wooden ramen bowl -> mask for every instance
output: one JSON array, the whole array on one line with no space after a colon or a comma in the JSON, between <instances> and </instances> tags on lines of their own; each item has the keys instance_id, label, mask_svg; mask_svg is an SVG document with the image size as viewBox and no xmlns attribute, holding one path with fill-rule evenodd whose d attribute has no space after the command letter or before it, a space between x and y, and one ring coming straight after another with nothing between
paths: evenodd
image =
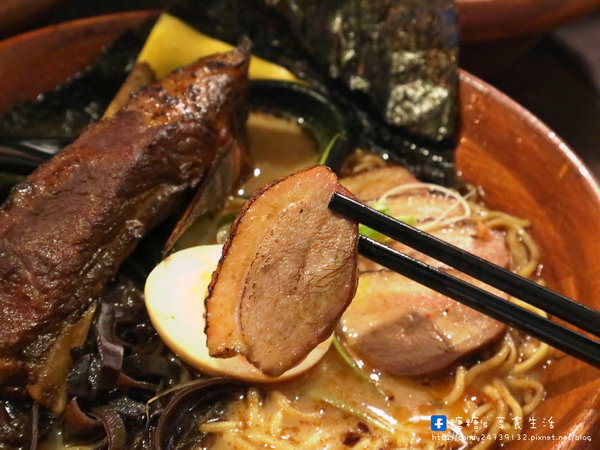
<instances>
[{"instance_id":1,"label":"wooden ramen bowl","mask_svg":"<svg viewBox=\"0 0 600 450\"><path fill-rule=\"evenodd\" d=\"M600 188L591 173L562 140L530 113L498 91L470 74L462 72L460 76L460 105L461 121L460 140L456 155L457 167L464 179L483 188L488 206L532 220L532 231L541 248L544 265L543 275L549 286L594 308L600 309ZM41 29L8 39L0 43L0 114L18 101L31 98L61 82L93 61L107 44L123 32L154 16L153 10L109 15L75 21ZM506 446L511 449L541 449L592 448L600 442L600 371L573 358L557 353L558 357L543 374L548 396L534 415L540 418L552 418L555 422L554 435L566 435L571 433L592 435L592 444L582 441L515 441ZM529 436L548 434L548 429L526 430Z\"/></svg>"}]
</instances>

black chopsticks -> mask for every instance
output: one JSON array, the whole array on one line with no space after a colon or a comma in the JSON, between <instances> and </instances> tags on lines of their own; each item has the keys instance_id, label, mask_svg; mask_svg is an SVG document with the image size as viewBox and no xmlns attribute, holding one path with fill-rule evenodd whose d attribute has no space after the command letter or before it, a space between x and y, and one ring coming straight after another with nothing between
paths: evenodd
<instances>
[{"instance_id":1,"label":"black chopsticks","mask_svg":"<svg viewBox=\"0 0 600 450\"><path fill-rule=\"evenodd\" d=\"M335 193L330 202L331 209L451 266L469 275L539 308L579 328L600 336L600 313L454 246L339 193ZM594 340L461 280L370 239L361 236L359 240L359 252L373 261L431 288L489 316L506 323L588 363L600 368L600 342Z\"/></svg>"},{"instance_id":2,"label":"black chopsticks","mask_svg":"<svg viewBox=\"0 0 600 450\"><path fill-rule=\"evenodd\" d=\"M363 236L359 236L359 252L364 256L377 263L405 276L495 319L508 324L546 343L593 365L600 368L600 343L586 337L546 318L499 297L428 265Z\"/></svg>"}]
</instances>

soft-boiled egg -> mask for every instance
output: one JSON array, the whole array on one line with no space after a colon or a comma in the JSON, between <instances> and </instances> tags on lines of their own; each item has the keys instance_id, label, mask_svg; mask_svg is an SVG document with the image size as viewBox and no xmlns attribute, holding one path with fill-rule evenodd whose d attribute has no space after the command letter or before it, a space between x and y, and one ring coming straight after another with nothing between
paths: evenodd
<instances>
[{"instance_id":1,"label":"soft-boiled egg","mask_svg":"<svg viewBox=\"0 0 600 450\"><path fill-rule=\"evenodd\" d=\"M204 245L190 248L174 253L161 262L150 274L145 284L145 302L151 321L160 336L173 352L189 365L205 373L212 375L223 375L254 382L266 383L283 381L299 375L314 366L325 355L331 344L331 339L322 342L299 364L278 377L269 377L253 366L241 355L230 358L214 358L209 355L204 331L205 327L205 312L204 301L212 273L216 268L222 252L222 245Z\"/></svg>"}]
</instances>

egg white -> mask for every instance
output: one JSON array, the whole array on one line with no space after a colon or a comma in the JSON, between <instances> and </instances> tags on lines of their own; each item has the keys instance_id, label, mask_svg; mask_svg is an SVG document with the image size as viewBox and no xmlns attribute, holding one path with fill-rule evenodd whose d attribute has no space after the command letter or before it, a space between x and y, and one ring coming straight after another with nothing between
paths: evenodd
<instances>
[{"instance_id":1,"label":"egg white","mask_svg":"<svg viewBox=\"0 0 600 450\"><path fill-rule=\"evenodd\" d=\"M221 256L222 245L206 245L189 248L170 255L153 270L147 279L145 287L145 301L148 313L155 328L162 339L175 354L192 367L210 375L224 375L252 382L269 383L282 381L300 375L318 363L328 350L331 344L331 338L321 343L299 364L278 377L267 376L253 366L241 355L230 358L214 358L209 355L206 343L205 326L205 312L204 301L211 278Z\"/></svg>"}]
</instances>

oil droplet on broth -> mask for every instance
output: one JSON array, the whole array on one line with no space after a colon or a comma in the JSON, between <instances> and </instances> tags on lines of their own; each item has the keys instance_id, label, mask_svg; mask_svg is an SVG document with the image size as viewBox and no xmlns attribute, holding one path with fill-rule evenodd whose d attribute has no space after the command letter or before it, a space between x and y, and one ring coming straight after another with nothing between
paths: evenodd
<instances>
[{"instance_id":1,"label":"oil droplet on broth","mask_svg":"<svg viewBox=\"0 0 600 450\"><path fill-rule=\"evenodd\" d=\"M251 195L256 189L269 183L276 179L317 163L319 158L316 141L305 129L296 122L290 119L263 112L250 112L247 124L248 139L250 156L254 166L252 176L240 189L237 194L241 196Z\"/></svg>"}]
</instances>

